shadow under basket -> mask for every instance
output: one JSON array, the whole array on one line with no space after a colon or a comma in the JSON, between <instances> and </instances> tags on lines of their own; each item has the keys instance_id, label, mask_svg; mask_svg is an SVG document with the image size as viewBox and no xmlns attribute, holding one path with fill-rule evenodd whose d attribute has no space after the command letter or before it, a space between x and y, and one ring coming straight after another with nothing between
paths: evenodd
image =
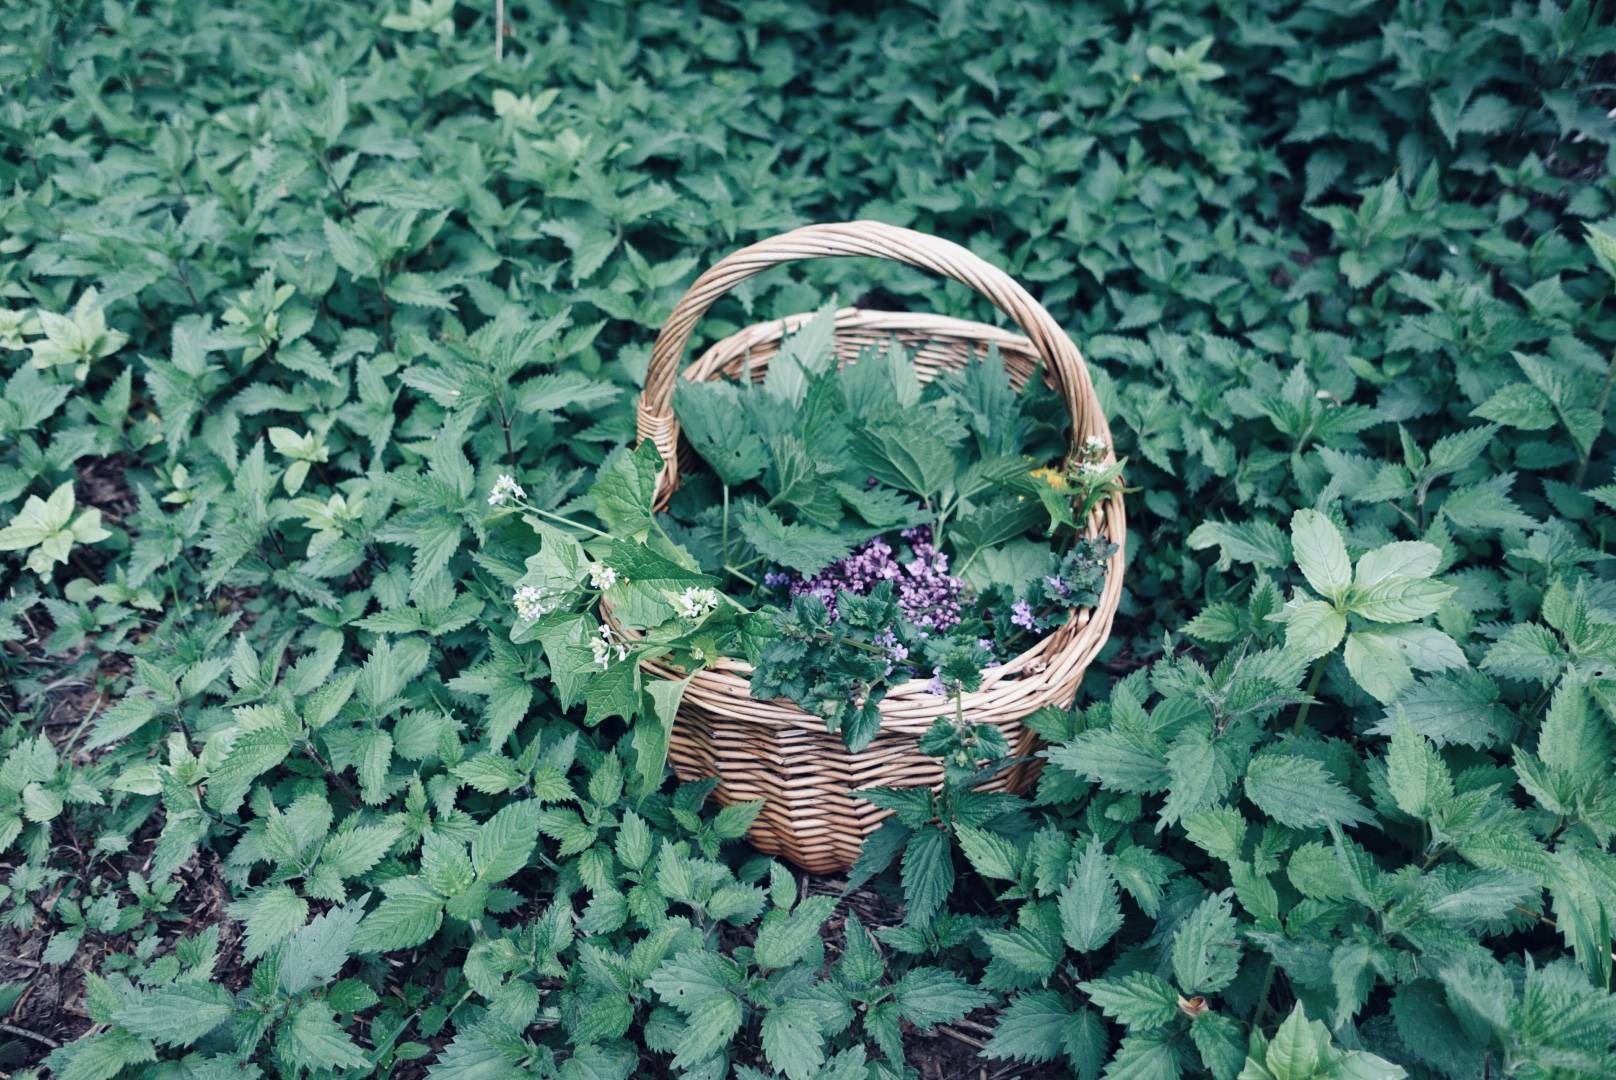
<instances>
[{"instance_id":1,"label":"shadow under basket","mask_svg":"<svg viewBox=\"0 0 1616 1080\"><path fill-rule=\"evenodd\" d=\"M952 700L929 693L924 679L892 687L880 704L881 728L868 748L853 754L821 719L784 700L758 701L749 692L750 665L727 657L691 676L673 727L668 757L681 780L718 777L716 796L723 804L760 799L764 804L747 837L757 847L815 873L833 873L851 866L864 840L889 814L850 794L864 788L940 786L943 763L919 749L919 740L938 716L952 714ZM982 293L1023 329L1023 335L949 316L842 309L836 313L834 347L839 363L855 361L864 349L896 340L911 354L922 383L997 349L1017 389L1040 369L1065 402L1073 420L1073 445L1095 436L1111 447L1110 432L1077 349L1043 308L1008 276L956 244L872 221L804 227L733 253L698 278L665 323L652 354L638 417L639 435L655 441L666 464L657 486L657 506L663 506L677 485L681 466L700 467L679 436L672 408L675 377L694 324L713 302L740 281L778 263L799 259L860 255L894 259L959 280ZM962 697L966 720L999 727L1017 757L1033 754L1039 743L1022 719L1043 706L1069 707L1083 674L1108 637L1122 588L1125 510L1119 493L1096 508L1084 531L1116 544L1100 599L1019 655L985 673L981 689ZM692 380L762 376L785 334L813 316L805 314L748 327L712 346L680 376ZM1012 766L983 785L984 790L1021 790L1037 775L1037 761ZM678 679L686 674L650 660L642 665L648 677Z\"/></svg>"}]
</instances>

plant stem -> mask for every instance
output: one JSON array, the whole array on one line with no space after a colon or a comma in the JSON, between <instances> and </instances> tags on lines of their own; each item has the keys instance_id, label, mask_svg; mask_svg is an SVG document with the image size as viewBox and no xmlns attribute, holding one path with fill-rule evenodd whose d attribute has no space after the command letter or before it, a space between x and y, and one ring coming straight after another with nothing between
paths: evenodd
<instances>
[{"instance_id":1,"label":"plant stem","mask_svg":"<svg viewBox=\"0 0 1616 1080\"><path fill-rule=\"evenodd\" d=\"M550 511L543 510L525 502L521 502L517 504L523 509L544 518L581 530L597 537L610 538L609 533Z\"/></svg>"},{"instance_id":2,"label":"plant stem","mask_svg":"<svg viewBox=\"0 0 1616 1080\"><path fill-rule=\"evenodd\" d=\"M1250 1025L1255 1029L1260 1029L1268 1010L1268 1000L1272 986L1275 964L1270 956L1267 966L1261 988L1257 999L1257 1005Z\"/></svg>"},{"instance_id":3,"label":"plant stem","mask_svg":"<svg viewBox=\"0 0 1616 1080\"><path fill-rule=\"evenodd\" d=\"M1316 691L1321 681L1323 673L1328 657L1326 656L1315 661L1313 670L1305 691L1310 700L1301 704L1294 724L1293 731L1299 734L1304 730L1308 714Z\"/></svg>"},{"instance_id":4,"label":"plant stem","mask_svg":"<svg viewBox=\"0 0 1616 1080\"><path fill-rule=\"evenodd\" d=\"M728 568L729 542L730 494L730 486L726 483L722 488L721 556L723 564Z\"/></svg>"},{"instance_id":5,"label":"plant stem","mask_svg":"<svg viewBox=\"0 0 1616 1080\"><path fill-rule=\"evenodd\" d=\"M758 582L735 567L725 563L723 569L732 576L746 584L754 588L758 587Z\"/></svg>"}]
</instances>

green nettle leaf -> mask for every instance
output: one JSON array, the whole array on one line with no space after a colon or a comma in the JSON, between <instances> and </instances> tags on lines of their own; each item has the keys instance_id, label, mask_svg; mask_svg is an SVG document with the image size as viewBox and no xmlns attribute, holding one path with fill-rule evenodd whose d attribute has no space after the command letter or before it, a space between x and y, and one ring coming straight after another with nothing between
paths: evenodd
<instances>
[{"instance_id":1,"label":"green nettle leaf","mask_svg":"<svg viewBox=\"0 0 1616 1080\"><path fill-rule=\"evenodd\" d=\"M231 905L231 912L245 924L244 956L248 959L256 959L303 927L308 918L309 908L308 901L295 893L288 885L282 884L266 888Z\"/></svg>"},{"instance_id":2,"label":"green nettle leaf","mask_svg":"<svg viewBox=\"0 0 1616 1080\"><path fill-rule=\"evenodd\" d=\"M333 1008L324 1001L312 1000L304 1003L294 1011L288 1023L279 1029L277 1049L290 1063L313 1070L330 1071L365 1068L370 1064L365 1055L335 1020Z\"/></svg>"},{"instance_id":3,"label":"green nettle leaf","mask_svg":"<svg viewBox=\"0 0 1616 1080\"><path fill-rule=\"evenodd\" d=\"M360 953L393 951L414 947L430 939L442 924L445 899L418 877L403 877L388 882L383 886L386 897L364 918L353 939L353 952Z\"/></svg>"},{"instance_id":4,"label":"green nettle leaf","mask_svg":"<svg viewBox=\"0 0 1616 1080\"><path fill-rule=\"evenodd\" d=\"M234 997L227 988L213 983L174 983L142 991L134 1000L117 1010L111 1018L122 1027L135 1034L165 1045L188 1046L231 1019L236 1010Z\"/></svg>"},{"instance_id":5,"label":"green nettle leaf","mask_svg":"<svg viewBox=\"0 0 1616 1080\"><path fill-rule=\"evenodd\" d=\"M786 523L770 510L750 504L739 512L738 522L742 535L769 562L792 569L810 577L837 560L846 557L863 537L859 534L837 532L800 522Z\"/></svg>"},{"instance_id":6,"label":"green nettle leaf","mask_svg":"<svg viewBox=\"0 0 1616 1080\"><path fill-rule=\"evenodd\" d=\"M972 1011L987 1004L992 999L985 991L971 985L954 972L934 967L918 967L910 970L895 984L894 995L899 1015L910 1023L922 1028L955 1021Z\"/></svg>"},{"instance_id":7,"label":"green nettle leaf","mask_svg":"<svg viewBox=\"0 0 1616 1080\"><path fill-rule=\"evenodd\" d=\"M1167 1025L1178 1015L1178 993L1172 985L1159 977L1143 971L1127 975L1079 983L1079 988L1087 994L1091 1002L1109 1017L1133 1031L1151 1031Z\"/></svg>"},{"instance_id":8,"label":"green nettle leaf","mask_svg":"<svg viewBox=\"0 0 1616 1080\"><path fill-rule=\"evenodd\" d=\"M1165 748L1158 739L1145 732L1111 727L1084 732L1071 742L1048 751L1048 758L1055 765L1086 777L1109 790L1133 793L1148 793L1162 790L1169 784L1170 774L1163 756Z\"/></svg>"},{"instance_id":9,"label":"green nettle leaf","mask_svg":"<svg viewBox=\"0 0 1616 1080\"><path fill-rule=\"evenodd\" d=\"M208 805L221 812L230 814L237 809L253 781L282 762L292 749L292 740L286 729L285 719L272 711L261 716L266 725L241 732L232 742L223 762L211 775L207 795Z\"/></svg>"},{"instance_id":10,"label":"green nettle leaf","mask_svg":"<svg viewBox=\"0 0 1616 1080\"><path fill-rule=\"evenodd\" d=\"M1399 719L1393 732L1387 758L1387 772L1388 784L1399 809L1413 817L1424 819L1451 800L1454 793L1453 782L1444 763L1434 748L1418 734L1406 719Z\"/></svg>"},{"instance_id":11,"label":"green nettle leaf","mask_svg":"<svg viewBox=\"0 0 1616 1080\"><path fill-rule=\"evenodd\" d=\"M818 1007L813 1003L788 1001L768 1011L760 1026L763 1050L771 1065L783 1072L789 1080L806 1080L817 1073L824 1061L824 1036L820 1027Z\"/></svg>"},{"instance_id":12,"label":"green nettle leaf","mask_svg":"<svg viewBox=\"0 0 1616 1080\"><path fill-rule=\"evenodd\" d=\"M924 827L915 832L903 850L902 865L902 881L907 908L906 921L914 926L923 928L929 926L953 888L955 878L951 846L946 834L934 828Z\"/></svg>"},{"instance_id":13,"label":"green nettle leaf","mask_svg":"<svg viewBox=\"0 0 1616 1080\"><path fill-rule=\"evenodd\" d=\"M1302 829L1373 822L1373 817L1354 796L1339 785L1316 760L1271 750L1254 756L1248 766L1244 786L1245 794L1259 809L1282 825Z\"/></svg>"},{"instance_id":14,"label":"green nettle leaf","mask_svg":"<svg viewBox=\"0 0 1616 1080\"><path fill-rule=\"evenodd\" d=\"M1063 937L1068 947L1079 952L1090 952L1103 946L1124 924L1116 881L1111 870L1110 861L1097 838L1091 837L1070 878L1059 894L1059 908Z\"/></svg>"},{"instance_id":15,"label":"green nettle leaf","mask_svg":"<svg viewBox=\"0 0 1616 1080\"><path fill-rule=\"evenodd\" d=\"M1212 994L1223 990L1234 980L1239 968L1240 946L1230 900L1231 890L1207 898L1181 923L1173 938L1172 958L1175 979L1182 990L1190 994Z\"/></svg>"},{"instance_id":16,"label":"green nettle leaf","mask_svg":"<svg viewBox=\"0 0 1616 1080\"><path fill-rule=\"evenodd\" d=\"M754 958L759 966L766 969L786 967L805 959L819 942L821 928L835 906L835 898L830 896L814 896L803 900L790 914L774 910L765 916L759 928L754 948Z\"/></svg>"},{"instance_id":17,"label":"green nettle leaf","mask_svg":"<svg viewBox=\"0 0 1616 1080\"><path fill-rule=\"evenodd\" d=\"M681 1068L702 1061L726 1045L740 1028L744 1018L743 1007L729 987L730 973L724 961L709 952L684 952L664 962L646 981L646 986L685 1018L685 1027L674 1040L674 1068Z\"/></svg>"},{"instance_id":18,"label":"green nettle leaf","mask_svg":"<svg viewBox=\"0 0 1616 1080\"><path fill-rule=\"evenodd\" d=\"M1304 509L1296 511L1291 520L1291 542L1297 565L1313 589L1333 602L1340 604L1352 582L1352 567L1345 544L1338 529L1330 519L1317 511Z\"/></svg>"},{"instance_id":19,"label":"green nettle leaf","mask_svg":"<svg viewBox=\"0 0 1616 1080\"><path fill-rule=\"evenodd\" d=\"M1008 1059L1026 1062L1041 1062L1053 1060L1064 1052L1066 1044L1066 1027L1074 1018L1073 1013L1087 1013L1087 1010L1075 1010L1060 992L1049 990L1038 990L1016 995L1001 1013L992 1038L982 1051L983 1056L998 1060Z\"/></svg>"},{"instance_id":20,"label":"green nettle leaf","mask_svg":"<svg viewBox=\"0 0 1616 1080\"><path fill-rule=\"evenodd\" d=\"M542 804L536 799L511 803L489 818L478 830L472 842L471 862L479 879L491 885L504 880L526 867L537 839L540 820L543 813Z\"/></svg>"},{"instance_id":21,"label":"green nettle leaf","mask_svg":"<svg viewBox=\"0 0 1616 1080\"><path fill-rule=\"evenodd\" d=\"M676 388L674 402L676 414L686 437L724 483L733 487L759 477L768 464L768 451L761 437L744 425L740 388L731 383L712 381L693 382L681 379Z\"/></svg>"}]
</instances>

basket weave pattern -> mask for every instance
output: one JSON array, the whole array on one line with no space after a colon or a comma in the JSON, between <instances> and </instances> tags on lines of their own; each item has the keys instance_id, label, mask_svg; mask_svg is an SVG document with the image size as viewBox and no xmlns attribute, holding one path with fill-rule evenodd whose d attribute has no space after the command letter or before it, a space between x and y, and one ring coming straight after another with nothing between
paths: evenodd
<instances>
[{"instance_id":1,"label":"basket weave pattern","mask_svg":"<svg viewBox=\"0 0 1616 1080\"><path fill-rule=\"evenodd\" d=\"M818 718L785 701L758 701L749 695L750 665L725 657L690 678L671 736L670 761L682 780L718 776L717 798L724 803L763 798L764 805L748 836L754 845L813 872L827 873L851 866L863 840L888 814L848 794L860 788L936 786L942 782L941 762L919 751L919 737L952 706L918 679L892 688L880 703L881 729L867 749L854 755ZM657 487L657 506L664 506L693 456L680 442L672 405L676 377L694 326L709 306L739 282L781 262L824 257L869 256L893 259L960 281L984 295L1020 327L1022 334L944 316L843 309L836 314L834 346L839 362L855 361L862 349L896 339L910 351L923 383L997 347L1018 390L1041 366L1072 415L1074 445L1093 435L1110 445L1110 434L1077 348L1041 306L1007 275L954 243L882 223L853 222L802 227L735 252L701 275L671 313L653 349L638 415L639 436L654 440L666 464ZM963 697L966 719L999 727L1018 756L1036 750L1037 738L1020 720L1043 705L1069 706L1082 675L1108 636L1121 591L1125 520L1120 494L1097 508L1086 529L1117 544L1100 600L1018 656L985 673L982 688ZM805 314L749 327L715 344L682 373L687 380L762 376L785 334L812 316ZM1020 790L1036 772L1023 764L992 779L987 790ZM643 664L648 676L677 679L686 675L654 660Z\"/></svg>"}]
</instances>

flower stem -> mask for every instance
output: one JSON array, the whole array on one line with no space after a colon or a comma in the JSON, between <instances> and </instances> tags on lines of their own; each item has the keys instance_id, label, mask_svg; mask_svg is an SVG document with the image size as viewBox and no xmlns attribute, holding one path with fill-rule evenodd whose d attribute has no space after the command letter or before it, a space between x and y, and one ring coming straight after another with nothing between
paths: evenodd
<instances>
[{"instance_id":1,"label":"flower stem","mask_svg":"<svg viewBox=\"0 0 1616 1080\"><path fill-rule=\"evenodd\" d=\"M758 582L737 568L725 562L723 569L732 576L746 584L754 588L758 587Z\"/></svg>"}]
</instances>

